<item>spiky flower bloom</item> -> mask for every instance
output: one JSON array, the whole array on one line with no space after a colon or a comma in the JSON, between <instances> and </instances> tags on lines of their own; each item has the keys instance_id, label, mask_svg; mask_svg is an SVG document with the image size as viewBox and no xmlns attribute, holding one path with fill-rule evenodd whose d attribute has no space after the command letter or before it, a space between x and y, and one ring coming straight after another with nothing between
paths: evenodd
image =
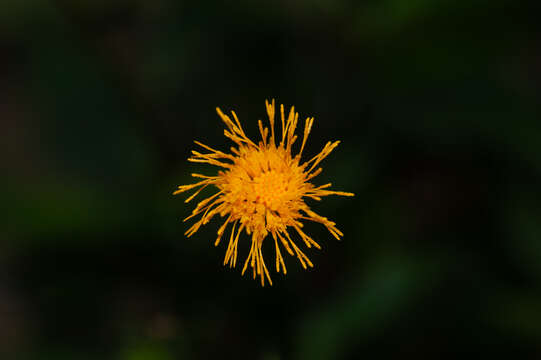
<instances>
[{"instance_id":1,"label":"spiky flower bloom","mask_svg":"<svg viewBox=\"0 0 541 360\"><path fill-rule=\"evenodd\" d=\"M320 245L303 231L303 220L312 221L323 224L338 241L343 234L336 228L335 223L311 210L303 199L308 198L321 201L321 197L330 195L353 196L352 193L328 190L331 184L316 186L308 182L323 171L318 165L338 146L339 141L329 142L325 145L321 152L306 162L301 163L301 156L315 118L306 118L303 137L298 155L292 156L292 146L297 139L295 132L298 121L298 114L291 108L286 119L283 105L280 106L282 136L275 135L275 104L274 99L270 105L266 100L266 108L270 125L270 138L268 128L259 120L260 140L257 144L247 137L234 111L231 112L234 120L217 108L217 112L227 127L223 134L235 143L237 147L231 147L231 153L225 153L196 141L194 142L209 152L207 153L193 151L189 161L214 165L223 169L215 177L192 173L193 177L203 179L197 183L179 186L174 195L193 189L200 188L185 201L190 201L203 189L210 185L216 186L218 192L200 202L185 221L200 214L201 218L185 233L189 237L218 214L225 220L218 230L215 246L218 245L229 224L232 224L224 265L235 267L237 259L237 251L239 238L243 230L251 237L251 248L242 270L243 276L249 264L252 269L254 279L258 274L264 287L265 276L272 286L272 282L262 254L262 244L270 232L274 241L276 256L276 271L286 273L286 267L280 250L281 246L291 255L297 257L303 268L312 267L312 263L293 240L290 231L294 230L308 248L314 247L321 249Z\"/></svg>"}]
</instances>

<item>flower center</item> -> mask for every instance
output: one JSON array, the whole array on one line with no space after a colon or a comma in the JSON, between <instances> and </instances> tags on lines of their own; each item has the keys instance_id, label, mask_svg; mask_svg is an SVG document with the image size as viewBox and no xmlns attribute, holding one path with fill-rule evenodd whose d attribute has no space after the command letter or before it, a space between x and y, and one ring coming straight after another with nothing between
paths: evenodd
<instances>
[{"instance_id":1,"label":"flower center","mask_svg":"<svg viewBox=\"0 0 541 360\"><path fill-rule=\"evenodd\" d=\"M288 154L284 153L283 149L270 147L256 151L243 148L239 150L241 155L230 170L224 173L220 187L223 192L223 202L228 204L231 208L232 221L239 219L249 233L259 231L263 234L274 229L283 229L291 221L299 216L298 212L302 204L302 195L306 190L306 186L302 168L298 166L296 162L288 158Z\"/></svg>"},{"instance_id":2,"label":"flower center","mask_svg":"<svg viewBox=\"0 0 541 360\"><path fill-rule=\"evenodd\" d=\"M277 211L284 203L287 200L289 180L284 173L279 172L272 170L262 173L253 179L252 187L256 202L263 205L267 208L273 211Z\"/></svg>"}]
</instances>

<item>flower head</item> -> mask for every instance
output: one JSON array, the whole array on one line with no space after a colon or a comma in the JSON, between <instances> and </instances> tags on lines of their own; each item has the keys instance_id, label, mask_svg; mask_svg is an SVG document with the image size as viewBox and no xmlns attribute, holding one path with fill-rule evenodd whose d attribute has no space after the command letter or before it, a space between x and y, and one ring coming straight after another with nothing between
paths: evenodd
<instances>
[{"instance_id":1,"label":"flower head","mask_svg":"<svg viewBox=\"0 0 541 360\"><path fill-rule=\"evenodd\" d=\"M291 232L296 233L307 247L322 247L303 231L303 220L322 223L338 241L343 234L336 228L335 223L311 210L304 200L308 198L318 200L329 195L354 196L352 193L328 190L331 184L316 186L309 182L323 171L318 165L338 146L339 141L329 142L324 146L320 153L301 164L301 156L313 124L314 118L306 118L300 150L296 155L292 155L292 146L297 140L295 133L298 121L298 114L291 108L286 119L283 105L280 106L281 128L281 136L275 133L275 100L270 103L266 100L266 108L270 125L267 129L259 119L260 140L257 144L247 137L236 114L232 111L233 120L218 108L217 112L227 127L223 133L237 145L231 148L231 153L225 153L196 141L194 142L209 152L203 153L194 150L188 161L211 164L222 168L215 177L192 173L193 177L203 179L193 184L179 186L174 195L193 189L199 189L185 201L190 201L203 189L212 184L219 191L200 202L186 220L202 214L198 221L185 232L189 238L203 225L209 222L214 216L219 215L225 220L218 230L215 246L219 244L227 228L231 223L231 229L224 264L232 267L236 267L238 242L241 234L244 230L251 238L251 248L242 270L243 275L249 265L252 269L254 279L259 276L263 287L266 279L272 283L262 252L262 243L270 234L274 241L276 256L275 263L277 272L287 272L281 250L281 246L291 255L297 257L303 268L312 267L312 263L294 241Z\"/></svg>"}]
</instances>

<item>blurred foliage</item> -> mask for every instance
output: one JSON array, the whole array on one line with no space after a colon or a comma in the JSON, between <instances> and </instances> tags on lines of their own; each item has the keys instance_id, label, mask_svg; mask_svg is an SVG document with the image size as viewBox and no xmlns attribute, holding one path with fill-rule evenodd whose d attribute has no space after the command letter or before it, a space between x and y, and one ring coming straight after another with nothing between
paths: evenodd
<instances>
[{"instance_id":1,"label":"blurred foliage","mask_svg":"<svg viewBox=\"0 0 541 360\"><path fill-rule=\"evenodd\" d=\"M0 251L0 359L82 359L149 360L230 358L247 359L355 359L367 356L441 358L465 353L522 358L541 356L541 206L540 42L539 7L536 1L327 0L207 2L172 1L4 0L0 5L0 138L3 145L0 164L3 206ZM257 120L264 117L264 99L273 97L316 119L305 154L315 154L327 140L342 139L341 146L324 163L324 172L316 180L356 194L356 198L310 203L317 211L335 220L346 236L338 243L318 226L307 226L324 250L307 252L316 267L306 272L287 258L288 276L274 276L275 286L262 288L236 270L222 269L224 247L214 248L214 223L187 240L183 234L188 225L180 221L192 208L171 195L176 186L190 181L189 173L214 171L185 161L196 139L225 150L230 146L213 108L235 109L251 135L257 134Z\"/></svg>"}]
</instances>

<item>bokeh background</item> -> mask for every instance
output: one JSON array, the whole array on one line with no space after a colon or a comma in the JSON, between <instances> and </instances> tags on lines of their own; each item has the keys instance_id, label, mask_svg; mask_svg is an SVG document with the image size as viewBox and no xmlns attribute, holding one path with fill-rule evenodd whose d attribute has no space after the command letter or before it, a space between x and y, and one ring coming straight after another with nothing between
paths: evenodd
<instances>
[{"instance_id":1,"label":"bokeh background","mask_svg":"<svg viewBox=\"0 0 541 360\"><path fill-rule=\"evenodd\" d=\"M0 7L0 181L2 198L0 240L0 359L72 359L155 360L186 359L356 359L370 356L387 357L446 358L469 352L488 357L541 358L541 110L541 30L537 1L432 0L202 1L146 0L2 0ZM213 246L217 223L210 224L188 240L183 234L190 224L180 222L193 208L171 194L178 185L190 182L190 172L213 173L216 169L186 162L195 138L222 150L230 147L214 107L236 110L251 136L257 136L257 119L265 119L264 99L275 97L279 103L296 106L302 119L313 115L316 120L305 155L315 155L327 140L342 139L342 144L325 162L317 183L333 182L334 188L357 193L355 198L332 198L309 204L320 213L335 220L346 236L340 242L333 239L321 225L306 226L324 248L307 252L316 267L305 272L293 257L286 258L288 276L273 274L274 286L261 288L259 283L221 266L226 248ZM266 263L273 264L274 251L268 243ZM241 259L249 252L243 244Z\"/></svg>"}]
</instances>

